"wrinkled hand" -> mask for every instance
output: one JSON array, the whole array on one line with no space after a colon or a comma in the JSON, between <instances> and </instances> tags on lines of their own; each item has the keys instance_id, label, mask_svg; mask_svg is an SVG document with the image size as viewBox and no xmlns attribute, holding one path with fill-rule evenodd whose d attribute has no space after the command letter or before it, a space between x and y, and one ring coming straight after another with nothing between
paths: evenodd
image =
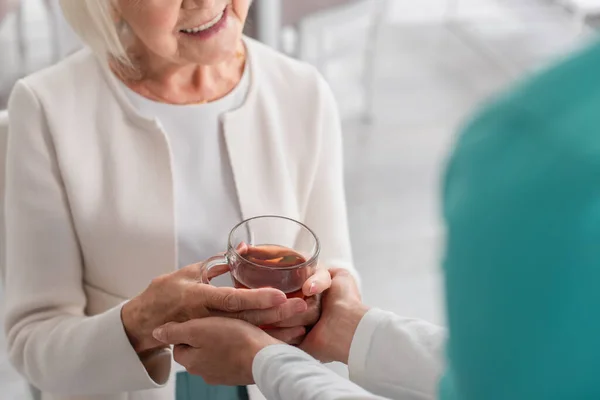
<instances>
[{"instance_id":1,"label":"wrinkled hand","mask_svg":"<svg viewBox=\"0 0 600 400\"><path fill-rule=\"evenodd\" d=\"M174 345L174 360L184 366L189 373L201 376L208 384L233 386L240 385L246 385L254 383L252 373L252 364L257 353L267 346L282 343L260 329L243 321L218 317L202 318L181 323L169 323L157 329L154 333L155 338L165 344ZM305 333L303 328L280 329L281 335L289 341Z\"/></svg>"},{"instance_id":2,"label":"wrinkled hand","mask_svg":"<svg viewBox=\"0 0 600 400\"><path fill-rule=\"evenodd\" d=\"M207 285L198 282L202 264L196 264L154 279L145 291L124 305L122 309L122 318L123 324L132 345L138 354L165 346L153 338L152 333L154 329L170 321L183 322L191 319L218 316L244 320L255 325L269 325L288 320L295 315L307 311L307 303L301 299L286 299L285 294L278 290L270 288L245 290Z\"/></svg>"},{"instance_id":3,"label":"wrinkled hand","mask_svg":"<svg viewBox=\"0 0 600 400\"><path fill-rule=\"evenodd\" d=\"M318 269L315 274L308 279L304 284L302 289L308 307L306 311L297 314L286 320L274 325L272 329L268 331L272 336L286 342L286 343L296 345L301 343L304 338L303 336L297 337L291 342L284 339L286 336L285 328L302 327L309 328L316 324L321 315L321 295L330 288L332 281L329 270L325 269ZM280 333L281 328L285 329Z\"/></svg>"},{"instance_id":4,"label":"wrinkled hand","mask_svg":"<svg viewBox=\"0 0 600 400\"><path fill-rule=\"evenodd\" d=\"M362 304L360 293L356 282L349 271L341 269L330 269L332 280L331 288L323 294L321 305L322 309L322 314L318 322L312 329L299 347L319 360L323 362L339 361L347 364L349 352L354 334L361 320L368 310L366 306Z\"/></svg>"}]
</instances>

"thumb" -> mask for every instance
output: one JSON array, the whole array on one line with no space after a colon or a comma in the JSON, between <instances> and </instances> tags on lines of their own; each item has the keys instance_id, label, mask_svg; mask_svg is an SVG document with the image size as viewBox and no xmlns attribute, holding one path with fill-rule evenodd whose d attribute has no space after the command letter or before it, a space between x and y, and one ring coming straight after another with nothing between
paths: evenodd
<instances>
[{"instance_id":1,"label":"thumb","mask_svg":"<svg viewBox=\"0 0 600 400\"><path fill-rule=\"evenodd\" d=\"M170 322L155 329L152 334L156 340L165 344L176 345L183 344L192 346L190 345L193 340L193 320L182 323Z\"/></svg>"}]
</instances>

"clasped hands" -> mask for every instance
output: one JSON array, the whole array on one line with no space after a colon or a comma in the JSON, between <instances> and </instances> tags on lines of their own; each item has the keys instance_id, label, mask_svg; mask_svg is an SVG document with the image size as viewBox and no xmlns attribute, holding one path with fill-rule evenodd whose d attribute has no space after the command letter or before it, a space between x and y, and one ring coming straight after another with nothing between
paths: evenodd
<instances>
[{"instance_id":1,"label":"clasped hands","mask_svg":"<svg viewBox=\"0 0 600 400\"><path fill-rule=\"evenodd\" d=\"M313 278L318 281L317 290L304 294L313 294L308 300L310 306L299 299L282 300L276 292L271 289L261 289L257 294L272 296L277 299L275 309L279 318L256 320L257 315L266 316L272 311L239 311L241 303L236 303L233 318L226 313L211 313L201 318L188 319L183 322L169 322L153 330L153 336L157 343L174 346L174 360L186 368L189 373L201 376L208 384L233 386L253 384L252 367L255 356L267 346L285 343L296 345L322 362L337 361L347 363L353 336L361 320L368 310L362 303L356 282L348 271L340 269L320 270ZM297 315L289 316L287 308L303 303L306 311L300 311ZM320 313L318 302L314 294L323 292ZM275 329L266 331L256 327L267 323ZM309 280L303 289L310 289L312 280ZM307 335L305 327L314 325ZM267 303L255 303L263 306Z\"/></svg>"},{"instance_id":2,"label":"clasped hands","mask_svg":"<svg viewBox=\"0 0 600 400\"><path fill-rule=\"evenodd\" d=\"M328 270L319 270L304 283L303 290L306 299L287 299L285 294L278 290L269 288L246 290L206 285L199 282L203 264L196 264L154 279L145 291L131 300L122 307L121 316L124 327L132 346L140 357L174 344L178 345L184 343L169 343L169 340L157 340L153 334L156 329L168 323L166 330L167 334L173 329L195 328L199 323L201 327L210 327L213 333L224 334L224 338L230 337L227 327L228 322L237 321L243 327L252 327L271 340L293 344L298 344L303 341L307 326L312 326L318 321L320 314L319 296L331 286L331 276ZM187 347L175 346L175 359L179 361ZM200 338L205 345L214 338ZM270 327L265 331L259 330L257 326ZM180 327L177 323L184 323Z\"/></svg>"}]
</instances>

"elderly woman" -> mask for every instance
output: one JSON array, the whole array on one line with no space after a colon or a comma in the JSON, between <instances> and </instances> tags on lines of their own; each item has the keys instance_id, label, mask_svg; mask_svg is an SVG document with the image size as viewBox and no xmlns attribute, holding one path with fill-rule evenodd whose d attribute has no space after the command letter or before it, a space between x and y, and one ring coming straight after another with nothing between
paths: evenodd
<instances>
[{"instance_id":1,"label":"elderly woman","mask_svg":"<svg viewBox=\"0 0 600 400\"><path fill-rule=\"evenodd\" d=\"M289 300L275 289L241 290L198 284L198 262L224 249L228 230L242 219L264 214L286 215L309 225L321 239L321 264L352 269L343 184L341 134L335 102L326 84L314 69L242 36L250 0L62 0L62 11L87 48L59 64L18 82L11 97L6 190L7 216L6 325L11 361L24 376L52 399L172 400L175 393L170 350L152 338L152 331L166 322L217 315L245 319L257 325L281 323L289 328L269 331L275 338L294 343L319 316L315 301ZM304 284L305 295L321 294L331 283L328 271L322 270Z\"/></svg>"}]
</instances>

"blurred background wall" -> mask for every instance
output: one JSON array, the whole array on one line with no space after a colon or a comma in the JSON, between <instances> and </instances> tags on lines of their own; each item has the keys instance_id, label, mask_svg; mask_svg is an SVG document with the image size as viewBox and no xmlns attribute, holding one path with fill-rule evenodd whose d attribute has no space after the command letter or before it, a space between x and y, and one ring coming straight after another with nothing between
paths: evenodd
<instances>
[{"instance_id":1,"label":"blurred background wall","mask_svg":"<svg viewBox=\"0 0 600 400\"><path fill-rule=\"evenodd\" d=\"M407 315L443 323L439 271L440 251L444 238L438 204L441 171L455 131L463 119L495 92L593 38L595 17L600 11L600 0L256 0L248 33L294 56L315 64L329 81L338 99L344 122L347 191L350 222L356 264L363 277L364 296L367 303ZM4 105L15 79L57 61L78 47L78 43L62 19L55 0L0 0L0 41L0 110ZM0 338L0 399L31 399L26 385L8 365Z\"/></svg>"}]
</instances>

